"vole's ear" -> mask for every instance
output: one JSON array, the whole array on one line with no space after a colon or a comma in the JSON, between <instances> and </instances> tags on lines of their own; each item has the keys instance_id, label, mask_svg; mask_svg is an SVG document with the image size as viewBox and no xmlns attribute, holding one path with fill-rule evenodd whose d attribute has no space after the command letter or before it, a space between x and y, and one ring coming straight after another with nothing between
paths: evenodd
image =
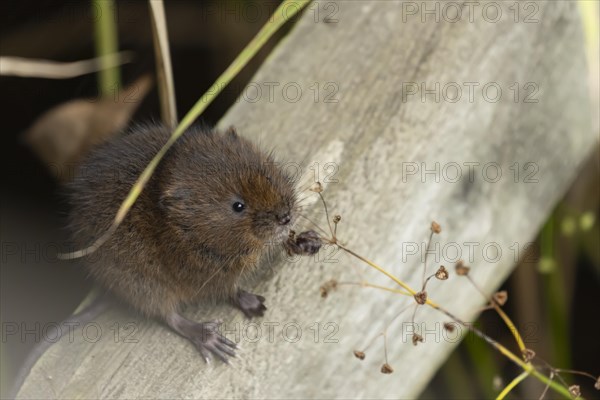
<instances>
[{"instance_id":1,"label":"vole's ear","mask_svg":"<svg viewBox=\"0 0 600 400\"><path fill-rule=\"evenodd\" d=\"M231 126L225 131L225 136L232 139L238 139L238 135L236 130L235 127Z\"/></svg>"},{"instance_id":2,"label":"vole's ear","mask_svg":"<svg viewBox=\"0 0 600 400\"><path fill-rule=\"evenodd\" d=\"M171 191L166 191L162 193L161 193L158 200L158 207L163 211L167 211L172 203L172 197L169 192Z\"/></svg>"},{"instance_id":3,"label":"vole's ear","mask_svg":"<svg viewBox=\"0 0 600 400\"><path fill-rule=\"evenodd\" d=\"M158 208L167 216L166 220L179 228L184 233L191 230L193 222L189 217L193 211L189 209L187 200L190 198L190 194L188 190L181 188L172 188L164 191L160 196L158 200Z\"/></svg>"},{"instance_id":4,"label":"vole's ear","mask_svg":"<svg viewBox=\"0 0 600 400\"><path fill-rule=\"evenodd\" d=\"M189 197L189 193L186 189L178 188L171 188L166 190L161 193L158 201L158 205L162 210L177 211L182 209L186 203L185 200Z\"/></svg>"}]
</instances>

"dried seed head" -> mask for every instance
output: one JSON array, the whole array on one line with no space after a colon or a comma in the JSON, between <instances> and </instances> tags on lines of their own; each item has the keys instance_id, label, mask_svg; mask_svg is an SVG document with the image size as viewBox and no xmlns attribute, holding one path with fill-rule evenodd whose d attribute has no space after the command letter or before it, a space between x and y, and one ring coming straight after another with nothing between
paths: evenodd
<instances>
[{"instance_id":1,"label":"dried seed head","mask_svg":"<svg viewBox=\"0 0 600 400\"><path fill-rule=\"evenodd\" d=\"M439 268L435 274L435 277L439 280L444 280L448 279L449 275L449 274L445 267L443 265L439 267Z\"/></svg>"},{"instance_id":2,"label":"dried seed head","mask_svg":"<svg viewBox=\"0 0 600 400\"><path fill-rule=\"evenodd\" d=\"M431 225L431 229L433 233L437 234L441 233L441 227L437 222L433 221L432 221Z\"/></svg>"},{"instance_id":3,"label":"dried seed head","mask_svg":"<svg viewBox=\"0 0 600 400\"><path fill-rule=\"evenodd\" d=\"M323 284L320 288L320 293L322 298L326 298L328 295L328 291L327 289Z\"/></svg>"},{"instance_id":4,"label":"dried seed head","mask_svg":"<svg viewBox=\"0 0 600 400\"><path fill-rule=\"evenodd\" d=\"M333 222L337 224L338 223L341 221L341 216L339 215L335 215L333 219Z\"/></svg>"},{"instance_id":5,"label":"dried seed head","mask_svg":"<svg viewBox=\"0 0 600 400\"><path fill-rule=\"evenodd\" d=\"M444 324L444 329L451 333L454 332L455 328L456 328L456 324L453 322L447 322L445 323Z\"/></svg>"},{"instance_id":6,"label":"dried seed head","mask_svg":"<svg viewBox=\"0 0 600 400\"><path fill-rule=\"evenodd\" d=\"M317 181L311 186L309 190L310 190L316 193L321 193L323 190L323 188L321 183Z\"/></svg>"},{"instance_id":7,"label":"dried seed head","mask_svg":"<svg viewBox=\"0 0 600 400\"><path fill-rule=\"evenodd\" d=\"M599 376L596 381L594 387L596 390L600 390L600 376Z\"/></svg>"},{"instance_id":8,"label":"dried seed head","mask_svg":"<svg viewBox=\"0 0 600 400\"><path fill-rule=\"evenodd\" d=\"M578 385L573 385L569 387L569 391L574 398L577 398L581 396L580 386Z\"/></svg>"},{"instance_id":9,"label":"dried seed head","mask_svg":"<svg viewBox=\"0 0 600 400\"><path fill-rule=\"evenodd\" d=\"M455 271L457 275L462 276L468 275L470 268L464 265L464 264L463 260L460 260L456 263L455 267Z\"/></svg>"},{"instance_id":10,"label":"dried seed head","mask_svg":"<svg viewBox=\"0 0 600 400\"><path fill-rule=\"evenodd\" d=\"M427 300L427 292L423 290L424 291L422 291L415 293L414 297L417 303L421 305L425 304Z\"/></svg>"},{"instance_id":11,"label":"dried seed head","mask_svg":"<svg viewBox=\"0 0 600 400\"><path fill-rule=\"evenodd\" d=\"M522 355L525 362L529 362L534 359L536 355L535 351L526 348L523 352Z\"/></svg>"},{"instance_id":12,"label":"dried seed head","mask_svg":"<svg viewBox=\"0 0 600 400\"><path fill-rule=\"evenodd\" d=\"M424 340L422 336L416 333L414 333L412 337L412 342L415 347L418 343L419 342L423 342Z\"/></svg>"},{"instance_id":13,"label":"dried seed head","mask_svg":"<svg viewBox=\"0 0 600 400\"><path fill-rule=\"evenodd\" d=\"M353 353L355 357L361 360L364 360L365 358L365 353L361 351L355 350L354 349Z\"/></svg>"},{"instance_id":14,"label":"dried seed head","mask_svg":"<svg viewBox=\"0 0 600 400\"><path fill-rule=\"evenodd\" d=\"M338 283L335 279L331 279L323 284L320 288L321 297L324 298L328 297L329 292L336 289L338 284Z\"/></svg>"},{"instance_id":15,"label":"dried seed head","mask_svg":"<svg viewBox=\"0 0 600 400\"><path fill-rule=\"evenodd\" d=\"M381 373L386 374L391 374L393 372L393 368L387 363L384 363L381 368Z\"/></svg>"},{"instance_id":16,"label":"dried seed head","mask_svg":"<svg viewBox=\"0 0 600 400\"><path fill-rule=\"evenodd\" d=\"M496 292L493 296L493 299L498 305L503 306L507 301L508 295L506 291L498 291L500 292Z\"/></svg>"}]
</instances>

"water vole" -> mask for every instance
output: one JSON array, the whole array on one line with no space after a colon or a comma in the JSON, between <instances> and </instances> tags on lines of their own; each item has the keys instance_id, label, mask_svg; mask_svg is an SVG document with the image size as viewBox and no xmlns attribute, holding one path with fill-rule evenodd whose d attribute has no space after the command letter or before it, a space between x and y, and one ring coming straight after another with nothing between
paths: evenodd
<instances>
[{"instance_id":1,"label":"water vole","mask_svg":"<svg viewBox=\"0 0 600 400\"><path fill-rule=\"evenodd\" d=\"M254 144L240 136L231 128L223 133L210 129L197 127L187 130L167 153L120 227L96 253L87 257L86 263L91 275L102 285L143 313L166 322L170 327L193 343L207 361L210 353L225 361L234 354L235 344L217 333L215 321L199 323L184 318L180 313L182 306L206 299L228 299L249 317L262 316L265 310L264 298L244 291L238 285L239 278L256 267L261 254L270 246L283 244L289 253L313 254L320 249L320 240L313 230L294 236L291 227L297 215L295 186L269 155L258 149ZM121 203L147 164L169 138L170 131L161 125L147 125L136 128L128 134L98 147L85 159L71 187L71 224L77 245L85 246L108 230Z\"/></svg>"}]
</instances>

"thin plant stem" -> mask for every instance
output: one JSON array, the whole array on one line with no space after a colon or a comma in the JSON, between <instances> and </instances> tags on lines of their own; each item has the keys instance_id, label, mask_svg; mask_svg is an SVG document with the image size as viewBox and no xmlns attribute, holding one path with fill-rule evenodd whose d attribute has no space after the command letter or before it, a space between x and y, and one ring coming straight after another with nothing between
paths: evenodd
<instances>
[{"instance_id":1,"label":"thin plant stem","mask_svg":"<svg viewBox=\"0 0 600 400\"><path fill-rule=\"evenodd\" d=\"M549 388L549 384L548 382L545 386L543 391L541 395L540 396L540 400L542 400L545 396ZM554 372L552 371L550 371L550 377L549 375L550 380L553 380L554 376Z\"/></svg>"},{"instance_id":2,"label":"thin plant stem","mask_svg":"<svg viewBox=\"0 0 600 400\"><path fill-rule=\"evenodd\" d=\"M483 297L487 299L493 308L497 313L503 320L505 324L513 336L522 354L526 349L524 342L518 330L510 318L502 309L499 305L494 299L489 297L473 280L470 275L467 275L469 282L481 293Z\"/></svg>"},{"instance_id":3,"label":"thin plant stem","mask_svg":"<svg viewBox=\"0 0 600 400\"><path fill-rule=\"evenodd\" d=\"M100 96L108 96L113 91L117 92L120 85L120 71L118 67L110 63L110 59L106 57L112 55L118 52L118 42L116 20L114 11L115 9L115 4L113 0L93 0L91 4L93 8L92 12L97 15L94 27L95 33L95 40L96 56L100 57L101 68L98 73L98 88Z\"/></svg>"},{"instance_id":4,"label":"thin plant stem","mask_svg":"<svg viewBox=\"0 0 600 400\"><path fill-rule=\"evenodd\" d=\"M311 1L309 0L284 0L275 11L273 15L257 34L208 90L195 104L180 122L166 143L148 164L131 189L126 199L122 202L110 228L89 247L66 254L59 254L59 259L71 259L83 257L94 252L106 242L118 228L148 182L160 162L166 153L178 139L192 124L206 108L238 74L258 52L275 32Z\"/></svg>"},{"instance_id":5,"label":"thin plant stem","mask_svg":"<svg viewBox=\"0 0 600 400\"><path fill-rule=\"evenodd\" d=\"M172 70L172 65L170 55L167 26L163 0L149 0L149 4L151 12L152 27L155 52L158 86L162 120L165 125L172 129L177 125L177 115L174 84Z\"/></svg>"},{"instance_id":6,"label":"thin plant stem","mask_svg":"<svg viewBox=\"0 0 600 400\"><path fill-rule=\"evenodd\" d=\"M406 291L400 290L379 285L370 283L368 282L338 282L338 285L356 285L358 286L374 288L399 294L404 295L410 296L410 293Z\"/></svg>"},{"instance_id":7,"label":"thin plant stem","mask_svg":"<svg viewBox=\"0 0 600 400\"><path fill-rule=\"evenodd\" d=\"M500 392L496 398L496 400L503 400L516 386L530 375L530 371L524 371L514 379Z\"/></svg>"},{"instance_id":8,"label":"thin plant stem","mask_svg":"<svg viewBox=\"0 0 600 400\"><path fill-rule=\"evenodd\" d=\"M462 325L485 341L511 361L516 364L525 372L533 376L540 381L550 386L553 390L562 395L566 398L570 399L572 398L567 388L554 381L539 371L529 362L523 361L521 357L516 355L501 344L496 341L474 326L463 321L459 318L427 297L426 304L438 311L441 312L456 322ZM378 265L362 256L341 245L336 244L343 250L357 258L385 275L413 295L417 292L397 277Z\"/></svg>"},{"instance_id":9,"label":"thin plant stem","mask_svg":"<svg viewBox=\"0 0 600 400\"><path fill-rule=\"evenodd\" d=\"M330 219L328 211L327 205L321 193L319 191L318 195L319 195L325 210L326 217L328 224L329 229L331 234L334 239L336 238L335 234L332 228Z\"/></svg>"},{"instance_id":10,"label":"thin plant stem","mask_svg":"<svg viewBox=\"0 0 600 400\"><path fill-rule=\"evenodd\" d=\"M434 232L433 233L433 229L430 234L426 250L423 266L422 282L423 290L424 290L425 285L425 281L427 266L427 260L430 249L431 244Z\"/></svg>"}]
</instances>

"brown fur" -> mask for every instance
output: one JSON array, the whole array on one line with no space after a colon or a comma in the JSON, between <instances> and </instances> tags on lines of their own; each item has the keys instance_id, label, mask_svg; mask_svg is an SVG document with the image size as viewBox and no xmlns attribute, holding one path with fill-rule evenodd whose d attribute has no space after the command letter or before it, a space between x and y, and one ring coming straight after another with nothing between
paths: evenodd
<instances>
[{"instance_id":1,"label":"brown fur","mask_svg":"<svg viewBox=\"0 0 600 400\"><path fill-rule=\"evenodd\" d=\"M286 213L293 215L295 197L292 183L273 162L271 158L232 130L222 133L200 128L192 128L185 133L168 152L128 215L109 241L87 259L88 270L96 280L146 315L165 318L185 305L206 298L233 298L241 274L254 268L266 245L280 243L287 238L290 224L279 224L277 218ZM147 125L99 147L83 162L80 172L71 186L71 223L77 245L84 247L102 235L109 227L121 203L143 170L169 137L170 131L159 125ZM241 200L246 206L243 215L232 210L232 203Z\"/></svg>"}]
</instances>

